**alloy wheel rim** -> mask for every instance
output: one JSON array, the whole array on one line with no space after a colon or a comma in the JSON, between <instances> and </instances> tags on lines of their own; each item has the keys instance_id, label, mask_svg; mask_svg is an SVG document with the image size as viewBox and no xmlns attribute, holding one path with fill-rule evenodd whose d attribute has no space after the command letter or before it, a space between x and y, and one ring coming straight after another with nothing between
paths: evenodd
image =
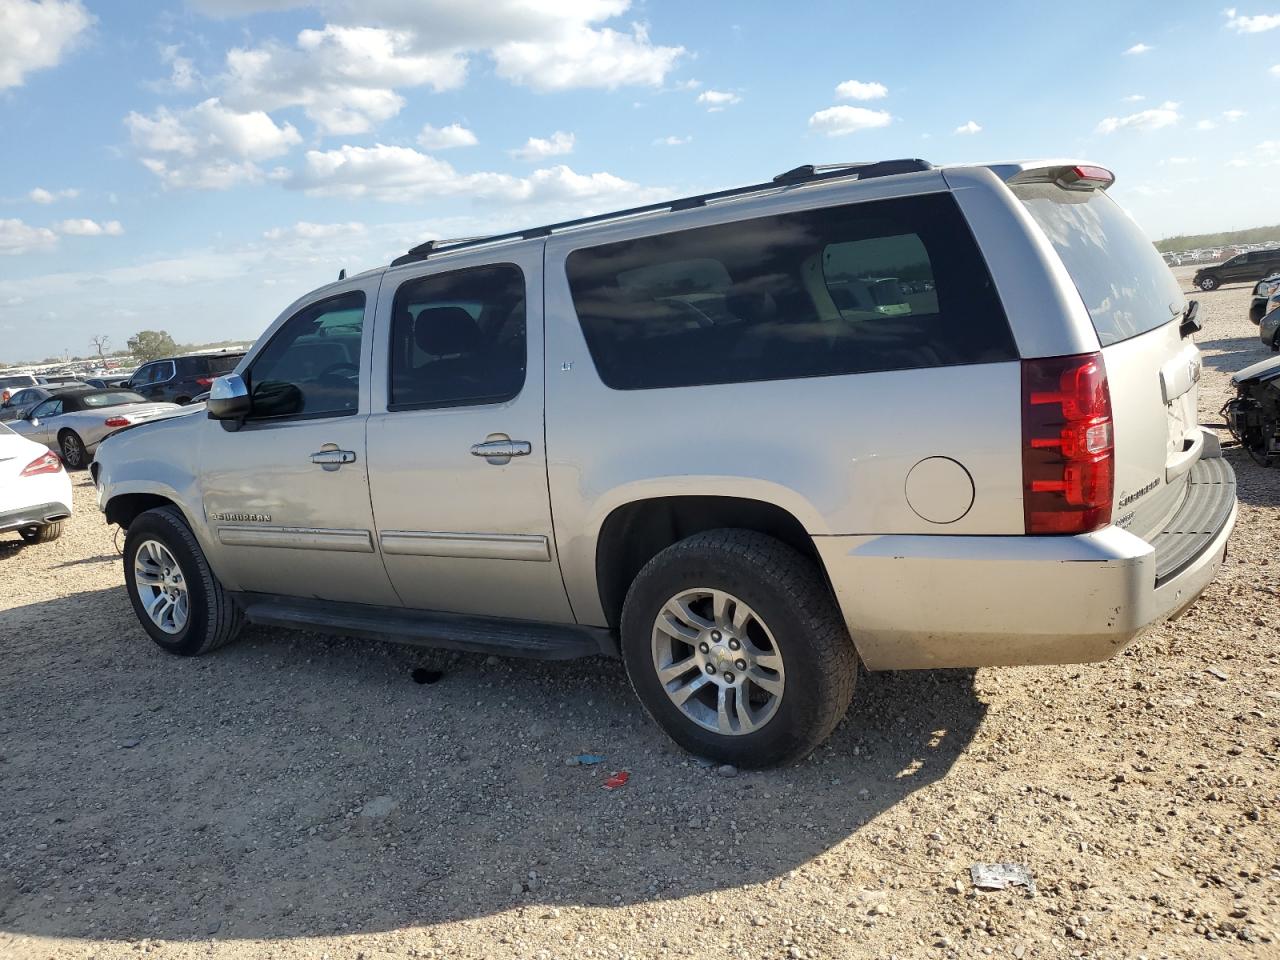
<instances>
[{"instance_id":1,"label":"alloy wheel rim","mask_svg":"<svg viewBox=\"0 0 1280 960\"><path fill-rule=\"evenodd\" d=\"M726 591L709 588L695 588L681 592L667 601L658 613L652 631L652 660L660 685L673 704L687 718L704 729L726 736L741 736L759 731L774 717L781 703L786 683L782 653L766 623L749 605Z\"/></svg>"},{"instance_id":2,"label":"alloy wheel rim","mask_svg":"<svg viewBox=\"0 0 1280 960\"><path fill-rule=\"evenodd\" d=\"M64 460L70 465L77 466L81 458L79 446L74 436L68 435L63 438L62 447Z\"/></svg>"},{"instance_id":3,"label":"alloy wheel rim","mask_svg":"<svg viewBox=\"0 0 1280 960\"><path fill-rule=\"evenodd\" d=\"M190 603L185 576L172 553L164 544L154 540L147 540L140 545L135 555L134 568L136 588L143 607L151 621L167 634L178 634L185 626L189 617Z\"/></svg>"}]
</instances>

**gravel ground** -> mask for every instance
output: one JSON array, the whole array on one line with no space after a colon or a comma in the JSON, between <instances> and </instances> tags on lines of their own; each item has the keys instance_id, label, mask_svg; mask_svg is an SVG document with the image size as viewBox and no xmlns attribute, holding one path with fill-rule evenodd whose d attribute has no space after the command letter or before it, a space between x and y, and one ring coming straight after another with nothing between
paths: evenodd
<instances>
[{"instance_id":1,"label":"gravel ground","mask_svg":"<svg viewBox=\"0 0 1280 960\"><path fill-rule=\"evenodd\" d=\"M462 958L659 957L1280 957L1280 591L1276 582L1280 476L1229 450L1240 481L1241 513L1224 572L1183 620L1159 627L1110 662L1086 666L886 674L863 677L854 709L826 747L797 768L724 776L672 748L642 714L617 663L600 660L551 665L463 656L254 628L238 644L198 661L164 656L143 636L125 597L119 560L85 474L77 475L76 515L60 542L31 548L0 537L0 638L9 668L0 678L0 957L458 957ZM1265 356L1246 317L1246 286L1203 295L1203 420L1217 422L1230 372ZM1029 866L1037 891L975 892L967 876L971 863L1003 861ZM566 757L585 751L608 755L601 766L566 766ZM414 667L444 670L439 683L414 684ZM624 768L632 777L620 790L602 789L606 776Z\"/></svg>"}]
</instances>

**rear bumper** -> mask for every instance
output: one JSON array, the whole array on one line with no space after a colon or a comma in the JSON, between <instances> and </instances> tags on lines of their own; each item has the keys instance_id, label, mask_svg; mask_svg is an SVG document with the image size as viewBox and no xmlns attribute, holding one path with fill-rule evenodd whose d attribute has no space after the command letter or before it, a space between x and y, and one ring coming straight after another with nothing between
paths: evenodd
<instances>
[{"instance_id":1,"label":"rear bumper","mask_svg":"<svg viewBox=\"0 0 1280 960\"><path fill-rule=\"evenodd\" d=\"M51 502L0 512L0 532L6 532L45 524L69 517L71 513L70 507L63 503Z\"/></svg>"},{"instance_id":2,"label":"rear bumper","mask_svg":"<svg viewBox=\"0 0 1280 960\"><path fill-rule=\"evenodd\" d=\"M1211 465L1219 479L1212 480L1171 519L1164 532L1149 542L1115 526L1076 537L992 536L879 536L814 538L860 655L869 670L1071 663L1103 660L1113 655L1150 625L1180 615L1218 574L1237 515L1233 474L1224 460Z\"/></svg>"}]
</instances>

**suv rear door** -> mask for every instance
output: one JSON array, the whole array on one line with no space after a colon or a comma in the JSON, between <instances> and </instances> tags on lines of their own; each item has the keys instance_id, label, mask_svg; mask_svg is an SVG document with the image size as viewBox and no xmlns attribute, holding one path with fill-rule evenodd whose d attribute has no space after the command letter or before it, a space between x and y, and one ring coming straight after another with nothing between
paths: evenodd
<instances>
[{"instance_id":1,"label":"suv rear door","mask_svg":"<svg viewBox=\"0 0 1280 960\"><path fill-rule=\"evenodd\" d=\"M1102 190L1069 190L1050 182L1012 183L1011 188L1036 221L1063 262L1086 307L1101 345L1110 391L1115 440L1115 495L1112 522L1146 538L1159 531L1183 500L1191 470L1201 455L1204 435L1198 424L1199 351L1192 339L1181 335L1180 324L1186 302L1178 283L1142 231Z\"/></svg>"},{"instance_id":2,"label":"suv rear door","mask_svg":"<svg viewBox=\"0 0 1280 960\"><path fill-rule=\"evenodd\" d=\"M543 242L455 258L388 272L382 286L377 313L368 448L372 500L379 541L388 574L403 603L409 608L569 623L574 620L561 577L551 522L543 423Z\"/></svg>"}]
</instances>

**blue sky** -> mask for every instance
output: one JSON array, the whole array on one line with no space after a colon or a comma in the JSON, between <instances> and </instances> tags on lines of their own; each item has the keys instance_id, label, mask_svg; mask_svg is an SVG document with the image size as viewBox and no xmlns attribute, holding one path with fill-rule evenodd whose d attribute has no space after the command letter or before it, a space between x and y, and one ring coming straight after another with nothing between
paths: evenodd
<instances>
[{"instance_id":1,"label":"blue sky","mask_svg":"<svg viewBox=\"0 0 1280 960\"><path fill-rule=\"evenodd\" d=\"M1093 158L1118 172L1113 194L1154 237L1280 221L1280 0L1240 9L1189 2L1040 4L684 2L659 0L193 0L143 4L119 0L0 0L0 362L89 352L89 337L105 333L117 347L140 328L164 328L183 342L254 336L292 299L338 273L378 265L421 239L497 230L762 179L802 163L918 156L940 163L1051 156Z\"/></svg>"}]
</instances>

